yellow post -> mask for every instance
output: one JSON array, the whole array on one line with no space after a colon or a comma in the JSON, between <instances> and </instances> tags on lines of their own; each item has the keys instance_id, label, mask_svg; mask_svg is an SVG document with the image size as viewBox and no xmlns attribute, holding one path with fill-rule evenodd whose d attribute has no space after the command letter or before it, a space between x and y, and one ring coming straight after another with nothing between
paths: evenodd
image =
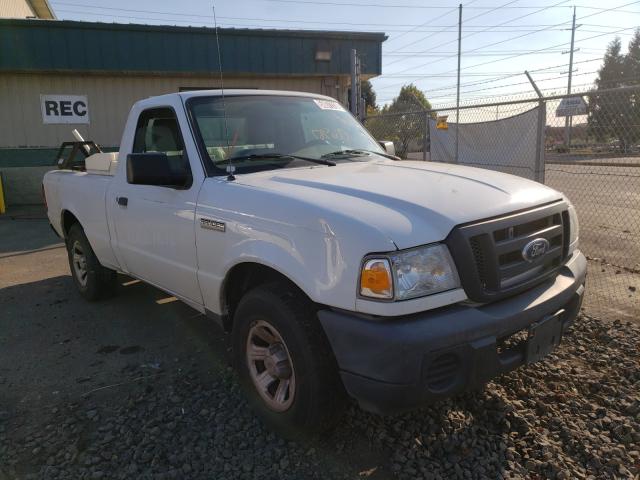
<instances>
[{"instance_id":1,"label":"yellow post","mask_svg":"<svg viewBox=\"0 0 640 480\"><path fill-rule=\"evenodd\" d=\"M2 180L2 175L0 172L0 215L5 213L6 209L6 205L5 204L3 187Z\"/></svg>"}]
</instances>

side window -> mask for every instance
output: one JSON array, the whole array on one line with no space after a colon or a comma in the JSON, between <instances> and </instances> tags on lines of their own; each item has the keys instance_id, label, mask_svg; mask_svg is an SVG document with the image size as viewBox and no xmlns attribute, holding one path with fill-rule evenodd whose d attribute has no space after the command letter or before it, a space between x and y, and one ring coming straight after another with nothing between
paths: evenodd
<instances>
[{"instance_id":1,"label":"side window","mask_svg":"<svg viewBox=\"0 0 640 480\"><path fill-rule=\"evenodd\" d=\"M189 162L184 148L184 144L177 118L172 108L156 108L144 111L140 115L136 129L132 153L141 153L156 152L165 153L169 159L170 168L178 171L191 173Z\"/></svg>"}]
</instances>

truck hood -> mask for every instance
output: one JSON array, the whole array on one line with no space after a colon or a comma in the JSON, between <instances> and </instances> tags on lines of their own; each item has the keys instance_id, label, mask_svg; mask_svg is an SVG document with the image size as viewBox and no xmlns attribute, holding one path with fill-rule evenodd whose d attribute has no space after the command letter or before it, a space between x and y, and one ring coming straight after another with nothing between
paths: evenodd
<instances>
[{"instance_id":1,"label":"truck hood","mask_svg":"<svg viewBox=\"0 0 640 480\"><path fill-rule=\"evenodd\" d=\"M334 167L319 166L271 171L237 176L236 181L240 184L272 192L295 201L313 205L318 208L309 212L310 216L323 215L322 221L331 224L332 218L365 223L369 228L373 227L402 249L443 240L455 225L492 217L562 199L562 194L541 184L515 176L483 169L431 162L409 161L375 161L342 163Z\"/></svg>"}]
</instances>

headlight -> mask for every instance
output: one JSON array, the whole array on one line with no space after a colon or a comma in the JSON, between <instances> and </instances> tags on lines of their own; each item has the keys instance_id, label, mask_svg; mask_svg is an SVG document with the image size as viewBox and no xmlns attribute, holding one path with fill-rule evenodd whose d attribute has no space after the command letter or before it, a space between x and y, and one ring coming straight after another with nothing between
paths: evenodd
<instances>
[{"instance_id":1,"label":"headlight","mask_svg":"<svg viewBox=\"0 0 640 480\"><path fill-rule=\"evenodd\" d=\"M578 218L577 213L574 206L570 204L568 209L569 219L569 254L573 253L573 251L577 249L579 242L579 222Z\"/></svg>"},{"instance_id":2,"label":"headlight","mask_svg":"<svg viewBox=\"0 0 640 480\"><path fill-rule=\"evenodd\" d=\"M392 253L384 257L367 259L363 266L361 277L360 294L367 297L386 299L404 300L429 295L460 287L459 280L455 266L446 246L441 244L434 244L428 246Z\"/></svg>"}]
</instances>

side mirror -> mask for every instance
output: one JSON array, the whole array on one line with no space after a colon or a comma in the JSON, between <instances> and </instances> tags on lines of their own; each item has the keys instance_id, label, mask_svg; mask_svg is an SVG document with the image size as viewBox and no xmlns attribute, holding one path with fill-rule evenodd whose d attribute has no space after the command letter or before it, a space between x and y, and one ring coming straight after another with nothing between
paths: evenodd
<instances>
[{"instance_id":1,"label":"side mirror","mask_svg":"<svg viewBox=\"0 0 640 480\"><path fill-rule=\"evenodd\" d=\"M163 186L175 188L188 188L192 180L191 174L188 169L183 166L178 161L172 162L166 153L156 152L149 153L132 153L127 156L127 182L131 184Z\"/></svg>"},{"instance_id":2,"label":"side mirror","mask_svg":"<svg viewBox=\"0 0 640 480\"><path fill-rule=\"evenodd\" d=\"M391 141L379 141L379 143L385 151L387 154L395 156L396 155L394 143Z\"/></svg>"}]
</instances>

